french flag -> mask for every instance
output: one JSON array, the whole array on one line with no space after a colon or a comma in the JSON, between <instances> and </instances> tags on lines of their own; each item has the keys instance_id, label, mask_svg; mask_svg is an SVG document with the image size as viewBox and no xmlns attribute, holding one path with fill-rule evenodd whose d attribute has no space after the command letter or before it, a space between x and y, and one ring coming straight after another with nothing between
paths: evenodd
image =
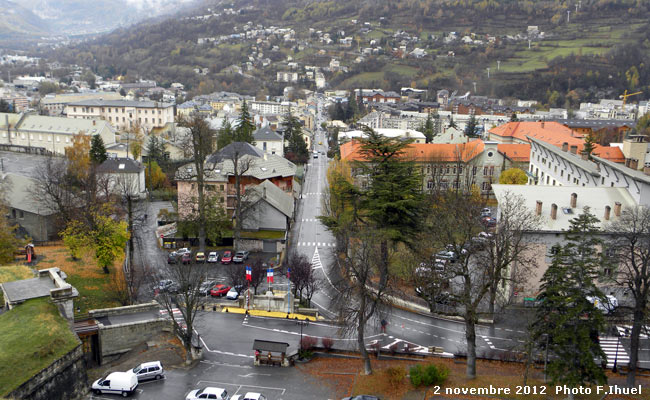
<instances>
[{"instance_id":1,"label":"french flag","mask_svg":"<svg viewBox=\"0 0 650 400\"><path fill-rule=\"evenodd\" d=\"M246 266L246 280L248 281L252 281L252 270L250 266Z\"/></svg>"},{"instance_id":2,"label":"french flag","mask_svg":"<svg viewBox=\"0 0 650 400\"><path fill-rule=\"evenodd\" d=\"M270 267L267 271L267 282L269 283L273 283L273 269L271 268Z\"/></svg>"}]
</instances>

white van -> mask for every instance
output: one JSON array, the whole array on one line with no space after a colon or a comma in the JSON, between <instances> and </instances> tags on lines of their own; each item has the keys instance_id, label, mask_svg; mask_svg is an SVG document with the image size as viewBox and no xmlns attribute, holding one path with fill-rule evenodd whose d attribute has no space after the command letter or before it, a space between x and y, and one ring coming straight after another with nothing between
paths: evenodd
<instances>
[{"instance_id":1,"label":"white van","mask_svg":"<svg viewBox=\"0 0 650 400\"><path fill-rule=\"evenodd\" d=\"M107 393L120 394L124 397L126 397L134 392L138 385L138 380L136 375L132 372L114 372L109 374L105 377L97 380L92 384L91 388L94 393L97 394Z\"/></svg>"},{"instance_id":2,"label":"white van","mask_svg":"<svg viewBox=\"0 0 650 400\"><path fill-rule=\"evenodd\" d=\"M615 296L611 295L606 295L606 298L602 301L598 298L590 296L587 296L587 300L591 302L597 309L603 312L603 314L608 314L614 311L618 306L618 300Z\"/></svg>"}]
</instances>

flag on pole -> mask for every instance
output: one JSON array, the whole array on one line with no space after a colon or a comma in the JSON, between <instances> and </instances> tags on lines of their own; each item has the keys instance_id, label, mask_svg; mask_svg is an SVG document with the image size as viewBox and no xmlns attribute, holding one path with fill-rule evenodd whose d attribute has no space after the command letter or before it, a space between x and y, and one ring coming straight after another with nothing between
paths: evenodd
<instances>
[{"instance_id":1,"label":"flag on pole","mask_svg":"<svg viewBox=\"0 0 650 400\"><path fill-rule=\"evenodd\" d=\"M248 281L252 281L252 270L250 266L246 266L246 280Z\"/></svg>"},{"instance_id":2,"label":"flag on pole","mask_svg":"<svg viewBox=\"0 0 650 400\"><path fill-rule=\"evenodd\" d=\"M271 268L270 267L267 271L267 282L269 283L273 283L273 269Z\"/></svg>"},{"instance_id":3,"label":"flag on pole","mask_svg":"<svg viewBox=\"0 0 650 400\"><path fill-rule=\"evenodd\" d=\"M287 268L287 275L286 273L287 279L290 279L290 272L291 272L290 268Z\"/></svg>"}]
</instances>

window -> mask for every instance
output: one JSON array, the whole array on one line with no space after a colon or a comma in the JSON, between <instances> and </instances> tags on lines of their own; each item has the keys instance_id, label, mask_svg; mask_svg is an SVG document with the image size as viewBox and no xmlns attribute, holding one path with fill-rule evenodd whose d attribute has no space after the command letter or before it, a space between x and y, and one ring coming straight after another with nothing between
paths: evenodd
<instances>
[{"instance_id":1,"label":"window","mask_svg":"<svg viewBox=\"0 0 650 400\"><path fill-rule=\"evenodd\" d=\"M483 175L486 176L488 175L488 170L489 170L487 166L484 167Z\"/></svg>"},{"instance_id":2,"label":"window","mask_svg":"<svg viewBox=\"0 0 650 400\"><path fill-rule=\"evenodd\" d=\"M474 177L477 173L477 168L475 165L472 169L472 175L474 175Z\"/></svg>"},{"instance_id":3,"label":"window","mask_svg":"<svg viewBox=\"0 0 650 400\"><path fill-rule=\"evenodd\" d=\"M446 173L449 174L450 172L450 168L448 165L446 168Z\"/></svg>"},{"instance_id":4,"label":"window","mask_svg":"<svg viewBox=\"0 0 650 400\"><path fill-rule=\"evenodd\" d=\"M263 142L263 150L266 151L267 149L267 142Z\"/></svg>"},{"instance_id":5,"label":"window","mask_svg":"<svg viewBox=\"0 0 650 400\"><path fill-rule=\"evenodd\" d=\"M463 168L463 166L461 166L457 167L459 168L459 174L462 174Z\"/></svg>"},{"instance_id":6,"label":"window","mask_svg":"<svg viewBox=\"0 0 650 400\"><path fill-rule=\"evenodd\" d=\"M453 173L455 176L456 172L456 167L454 167L453 169Z\"/></svg>"},{"instance_id":7,"label":"window","mask_svg":"<svg viewBox=\"0 0 650 400\"><path fill-rule=\"evenodd\" d=\"M148 118L145 118L145 123L148 123Z\"/></svg>"},{"instance_id":8,"label":"window","mask_svg":"<svg viewBox=\"0 0 650 400\"><path fill-rule=\"evenodd\" d=\"M112 120L110 115L108 118L110 123Z\"/></svg>"},{"instance_id":9,"label":"window","mask_svg":"<svg viewBox=\"0 0 650 400\"><path fill-rule=\"evenodd\" d=\"M560 173L561 177L563 177L563 172L565 171L561 170Z\"/></svg>"},{"instance_id":10,"label":"window","mask_svg":"<svg viewBox=\"0 0 650 400\"><path fill-rule=\"evenodd\" d=\"M160 117L158 120L159 124L162 124L162 121Z\"/></svg>"},{"instance_id":11,"label":"window","mask_svg":"<svg viewBox=\"0 0 650 400\"><path fill-rule=\"evenodd\" d=\"M224 190L224 186L222 183L220 186L220 190L223 191Z\"/></svg>"},{"instance_id":12,"label":"window","mask_svg":"<svg viewBox=\"0 0 650 400\"><path fill-rule=\"evenodd\" d=\"M102 114L103 112L104 114L104 110L105 111L103 107L101 109Z\"/></svg>"},{"instance_id":13,"label":"window","mask_svg":"<svg viewBox=\"0 0 650 400\"><path fill-rule=\"evenodd\" d=\"M75 107L73 107L74 112L77 112L77 108Z\"/></svg>"},{"instance_id":14,"label":"window","mask_svg":"<svg viewBox=\"0 0 650 400\"><path fill-rule=\"evenodd\" d=\"M138 118L138 122L140 122L141 124L142 120L139 116Z\"/></svg>"},{"instance_id":15,"label":"window","mask_svg":"<svg viewBox=\"0 0 650 400\"><path fill-rule=\"evenodd\" d=\"M483 182L482 185L482 190L485 191L489 191L491 187L490 183L488 182Z\"/></svg>"},{"instance_id":16,"label":"window","mask_svg":"<svg viewBox=\"0 0 650 400\"><path fill-rule=\"evenodd\" d=\"M495 167L494 166L490 166L490 171L489 175L491 176L495 175L494 174Z\"/></svg>"},{"instance_id":17,"label":"window","mask_svg":"<svg viewBox=\"0 0 650 400\"><path fill-rule=\"evenodd\" d=\"M434 185L433 186L433 181L431 180L430 179L427 183L427 189L433 189Z\"/></svg>"},{"instance_id":18,"label":"window","mask_svg":"<svg viewBox=\"0 0 650 400\"><path fill-rule=\"evenodd\" d=\"M19 214L18 215L20 219L24 219L24 212L21 210L19 210Z\"/></svg>"},{"instance_id":19,"label":"window","mask_svg":"<svg viewBox=\"0 0 650 400\"><path fill-rule=\"evenodd\" d=\"M12 218L16 219L14 218L16 218L16 210L14 209L12 209Z\"/></svg>"},{"instance_id":20,"label":"window","mask_svg":"<svg viewBox=\"0 0 650 400\"><path fill-rule=\"evenodd\" d=\"M427 173L430 174L431 172L431 166L429 165L427 165Z\"/></svg>"}]
</instances>

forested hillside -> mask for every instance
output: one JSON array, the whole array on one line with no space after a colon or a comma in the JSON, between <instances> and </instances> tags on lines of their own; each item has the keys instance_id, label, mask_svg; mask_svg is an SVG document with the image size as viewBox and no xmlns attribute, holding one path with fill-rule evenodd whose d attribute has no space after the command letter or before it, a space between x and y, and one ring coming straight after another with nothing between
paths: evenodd
<instances>
[{"instance_id":1,"label":"forested hillside","mask_svg":"<svg viewBox=\"0 0 650 400\"><path fill-rule=\"evenodd\" d=\"M478 94L538 99L550 105L572 105L604 95L614 95L625 89L640 89L650 96L648 66L650 50L650 2L639 0L596 0L570 1L458 0L365 0L361 1L243 0L225 4L221 2L211 3L196 11L196 15L206 14L210 5L212 12L232 7L233 13L202 19L174 18L118 30L97 40L48 52L49 58L90 67L101 76L125 75L130 79L141 77L155 79L164 85L178 80L195 93L217 90L237 90L252 94L275 94L281 87L271 82L279 63L290 57L305 65L327 66L331 58L337 58L350 69L347 74L336 73L326 77L332 87L380 86L388 90L411 85L434 90L443 87L470 91L476 81ZM286 43L278 36L259 44L252 40L228 40L207 46L198 44L197 39L244 32L242 27L246 24L294 28L298 42ZM420 60L394 54L400 43L396 35L403 31L420 40L414 46L426 48L428 55ZM242 65L258 52L273 63L270 67L254 69L245 75L228 73L224 70L233 65ZM352 37L356 43L349 48L321 45L308 28L330 33L335 41L343 35ZM450 32L483 40L491 35L497 39L481 46L458 42L448 43L442 40ZM543 39L533 41L504 39L525 33L529 25L537 26L546 34ZM359 50L375 40L382 53L354 61ZM198 67L210 69L209 75L197 75L193 70ZM486 68L492 69L491 79L487 79ZM445 57L451 52L455 55L453 59Z\"/></svg>"}]
</instances>

